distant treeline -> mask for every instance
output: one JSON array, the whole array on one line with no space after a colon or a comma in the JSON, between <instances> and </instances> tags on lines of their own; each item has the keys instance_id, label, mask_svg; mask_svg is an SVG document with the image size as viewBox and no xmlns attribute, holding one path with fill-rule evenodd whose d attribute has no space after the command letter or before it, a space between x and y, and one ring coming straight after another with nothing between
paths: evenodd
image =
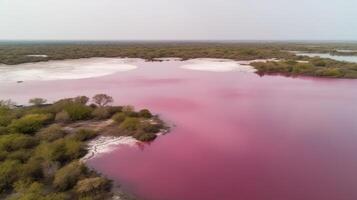
<instances>
[{"instance_id":1,"label":"distant treeline","mask_svg":"<svg viewBox=\"0 0 357 200\"><path fill-rule=\"evenodd\" d=\"M0 63L11 65L23 63L56 60L84 58L97 57L118 57L141 58L151 60L155 58L168 57L178 57L183 59L200 58L223 58L240 60L264 59L269 58L293 58L294 54L286 51L282 51L280 45L245 43L240 44L220 43L149 43L115 43L103 42L104 43L95 42L91 43L87 42L68 43L70 42L59 43L12 43L7 42L5 43L0 43ZM27 55L46 55L49 57L33 57Z\"/></svg>"},{"instance_id":2,"label":"distant treeline","mask_svg":"<svg viewBox=\"0 0 357 200\"><path fill-rule=\"evenodd\" d=\"M256 63L254 65L260 75L269 74L279 74L291 76L317 76L339 78L357 78L357 64L337 61L321 58L310 58L306 56L297 56L291 51L299 51L321 53L328 53L338 55L357 55L357 43L350 42L340 43L325 43L279 42L243 42L239 43L229 42L126 42L95 42L77 41L55 42L51 41L43 42L28 42L0 42L0 63L12 65L31 62L98 57L117 57L142 58L150 61L156 58L169 57L178 57L184 60L196 58L221 58L237 60L250 60L275 58L281 60L280 62Z\"/></svg>"}]
</instances>

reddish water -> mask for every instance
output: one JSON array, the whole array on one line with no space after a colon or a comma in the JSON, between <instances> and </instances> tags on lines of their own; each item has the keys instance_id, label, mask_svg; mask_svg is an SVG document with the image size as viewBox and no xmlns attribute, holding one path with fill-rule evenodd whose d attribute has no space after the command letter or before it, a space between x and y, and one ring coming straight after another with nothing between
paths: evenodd
<instances>
[{"instance_id":1,"label":"reddish water","mask_svg":"<svg viewBox=\"0 0 357 200\"><path fill-rule=\"evenodd\" d=\"M0 88L0 98L11 98L19 102L32 97L42 97L54 99L82 94L89 95L101 92L109 93L121 104L131 103L138 107L147 107L160 114L162 118L176 125L170 134L160 137L149 145L134 147L123 147L111 153L91 161L90 165L116 181L120 182L125 189L143 199L150 200L308 200L357 200L357 80L342 80L303 78L290 78L274 76L260 77L254 74L231 72L220 73L191 71L178 68L181 62L142 63L140 69L99 78L67 81L27 82L20 84L2 84Z\"/></svg>"}]
</instances>

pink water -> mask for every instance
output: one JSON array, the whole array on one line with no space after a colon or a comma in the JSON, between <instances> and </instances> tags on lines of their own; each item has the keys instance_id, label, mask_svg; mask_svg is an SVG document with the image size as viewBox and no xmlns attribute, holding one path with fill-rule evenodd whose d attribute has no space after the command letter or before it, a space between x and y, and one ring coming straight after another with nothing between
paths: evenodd
<instances>
[{"instance_id":1,"label":"pink water","mask_svg":"<svg viewBox=\"0 0 357 200\"><path fill-rule=\"evenodd\" d=\"M121 184L125 190L144 200L357 200L357 81L307 78L291 78L275 76L260 77L252 73L225 72L221 73L192 71L178 68L182 62L170 62L138 63L139 69L98 78L67 81L26 82L21 84L11 83L0 83L0 99L11 98L20 103L31 97L44 97L51 100L80 94L91 95L98 93L107 93L113 96L120 105L130 103L139 108L148 107L168 122L175 124L170 134L160 137L149 145L134 147L120 147L115 151L89 162L89 165Z\"/></svg>"}]
</instances>

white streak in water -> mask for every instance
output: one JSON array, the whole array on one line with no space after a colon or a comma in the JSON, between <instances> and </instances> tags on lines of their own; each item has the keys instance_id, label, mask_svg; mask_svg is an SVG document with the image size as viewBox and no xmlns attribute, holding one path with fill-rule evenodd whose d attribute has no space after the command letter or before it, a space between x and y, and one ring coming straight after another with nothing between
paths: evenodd
<instances>
[{"instance_id":1,"label":"white streak in water","mask_svg":"<svg viewBox=\"0 0 357 200\"><path fill-rule=\"evenodd\" d=\"M123 145L127 145L132 146L138 143L139 141L132 137L126 136L117 137L111 136L101 136L91 141L87 144L88 153L80 160L84 161L84 162L102 155L108 153L109 153L115 150L120 146Z\"/></svg>"}]
</instances>

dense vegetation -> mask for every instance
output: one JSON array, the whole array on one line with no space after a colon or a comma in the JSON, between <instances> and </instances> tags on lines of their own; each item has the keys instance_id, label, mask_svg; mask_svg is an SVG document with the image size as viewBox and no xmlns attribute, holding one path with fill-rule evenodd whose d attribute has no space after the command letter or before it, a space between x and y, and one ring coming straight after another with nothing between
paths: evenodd
<instances>
[{"instance_id":1,"label":"dense vegetation","mask_svg":"<svg viewBox=\"0 0 357 200\"><path fill-rule=\"evenodd\" d=\"M100 94L93 97L93 104L89 105L89 98L84 96L59 100L52 104L44 104L46 100L38 98L30 100L31 106L17 106L11 101L0 101L0 199L19 200L64 200L81 199L85 200L106 199L111 196L111 181L88 169L80 160L86 153L86 141L92 139L109 127L112 134L129 135L143 141L149 141L155 139L157 133L165 128L162 122L148 110L144 109L137 112L130 106L109 106L113 99L105 94ZM71 125L86 122L90 123L112 120L111 125L99 131L90 129L78 128L70 129Z\"/></svg>"},{"instance_id":2,"label":"dense vegetation","mask_svg":"<svg viewBox=\"0 0 357 200\"><path fill-rule=\"evenodd\" d=\"M211 58L223 58L239 60L246 60L270 58L290 58L295 56L293 54L285 51L280 51L279 47L274 45L254 44L245 43L239 44L225 44L203 43L117 43L113 42L109 43L94 43L85 42L81 43L19 43L21 44L0 43L0 63L9 64L14 64L52 60L70 59L96 57L120 57L143 58L149 60L156 58L169 57L178 57L183 59L200 58L204 57ZM30 57L27 55L47 55L49 57Z\"/></svg>"},{"instance_id":3,"label":"dense vegetation","mask_svg":"<svg viewBox=\"0 0 357 200\"><path fill-rule=\"evenodd\" d=\"M291 60L287 60L264 62L256 62L251 64L259 71L257 73L261 75L268 74L280 74L288 76L300 76L298 75L309 76L325 77L334 78L357 78L357 64L337 61L330 59L325 59L315 57L317 58L302 58L305 60L299 61Z\"/></svg>"},{"instance_id":4,"label":"dense vegetation","mask_svg":"<svg viewBox=\"0 0 357 200\"><path fill-rule=\"evenodd\" d=\"M18 43L10 42L2 42L0 45L0 63L11 65L30 62L97 57L120 57L141 58L149 60L155 60L155 58L170 57L176 57L184 59L199 58L223 58L237 60L248 60L273 58L280 59L280 62L257 63L253 64L258 70L258 74L280 74L292 76L302 75L341 78L357 78L356 65L350 63L335 61L328 59L311 58L304 56L296 56L292 51L299 51L319 53L327 53L341 55L357 55L357 43L281 43L277 42L255 43L237 43L191 42L38 42L22 42ZM48 57L36 57L27 55L45 55ZM301 60L308 61L308 63L296 62Z\"/></svg>"}]
</instances>

